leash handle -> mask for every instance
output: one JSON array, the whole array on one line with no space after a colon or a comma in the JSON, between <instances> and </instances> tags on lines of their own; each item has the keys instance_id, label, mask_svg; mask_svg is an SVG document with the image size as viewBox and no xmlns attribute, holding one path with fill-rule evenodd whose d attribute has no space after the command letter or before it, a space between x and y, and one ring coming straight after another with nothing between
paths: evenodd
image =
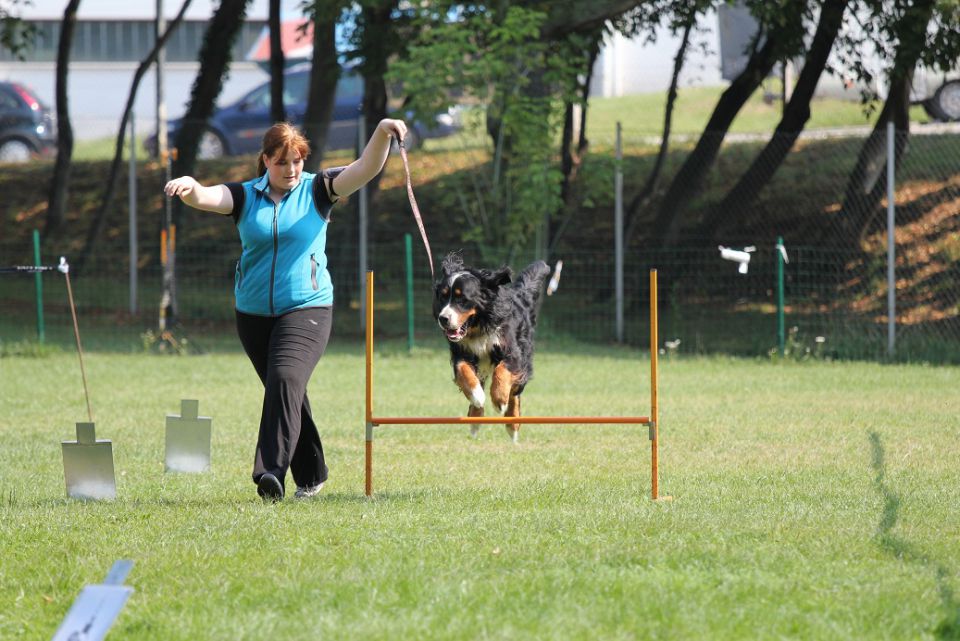
<instances>
[{"instance_id":1,"label":"leash handle","mask_svg":"<svg viewBox=\"0 0 960 641\"><path fill-rule=\"evenodd\" d=\"M397 136L399 150L404 166L407 194L414 216L418 226L423 243L427 253L431 274L431 279L434 279L434 269L431 249L429 243L420 212L413 192L407 152L403 141Z\"/></svg>"}]
</instances>

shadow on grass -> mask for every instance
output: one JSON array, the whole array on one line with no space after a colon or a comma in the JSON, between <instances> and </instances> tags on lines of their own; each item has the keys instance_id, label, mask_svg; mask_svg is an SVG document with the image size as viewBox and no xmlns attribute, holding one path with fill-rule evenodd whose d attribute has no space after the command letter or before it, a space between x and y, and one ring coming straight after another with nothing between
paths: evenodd
<instances>
[{"instance_id":1,"label":"shadow on grass","mask_svg":"<svg viewBox=\"0 0 960 641\"><path fill-rule=\"evenodd\" d=\"M898 559L934 570L937 588L942 607L947 614L934 630L934 634L940 639L951 641L960 641L960 604L948 582L949 573L946 567L919 551L915 547L892 533L899 517L900 497L886 484L885 473L885 453L879 434L871 430L868 434L872 451L872 466L875 472L874 485L884 502L883 509L877 535L880 546Z\"/></svg>"}]
</instances>

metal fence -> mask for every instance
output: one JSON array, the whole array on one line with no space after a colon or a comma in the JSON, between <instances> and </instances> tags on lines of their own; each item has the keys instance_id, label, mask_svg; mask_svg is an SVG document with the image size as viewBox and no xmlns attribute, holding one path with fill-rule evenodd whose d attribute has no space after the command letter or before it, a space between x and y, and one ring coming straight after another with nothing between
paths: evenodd
<instances>
[{"instance_id":1,"label":"metal fence","mask_svg":"<svg viewBox=\"0 0 960 641\"><path fill-rule=\"evenodd\" d=\"M789 260L784 266L784 308L787 356L913 360L960 364L960 135L911 136L896 168L896 348L888 354L886 198L879 198L863 228L855 231L840 217L849 178L865 138L801 138L767 186L747 203L726 202L719 231L709 240L697 236L698 226L711 215L766 141L726 141L701 190L694 197L679 240L668 246L650 243L643 231L627 245L624 260L623 341L641 347L647 342L648 269L659 269L662 348L668 352L766 356L777 349L777 237L783 236ZM85 344L106 349L141 349L146 331L156 328L161 276L157 252L142 253L137 272L139 310L131 313L127 283L128 253L123 241L104 247L73 286ZM544 300L538 336L543 340L613 343L617 340L615 261L611 232L608 246L568 239L549 258L564 260L560 289ZM234 267L239 250L231 229L220 240L183 236L177 249L177 291L180 331L202 349L234 348L232 298ZM376 272L377 333L384 337L406 338L406 281L403 239L371 236L367 265ZM329 267L336 290L335 334L362 337L361 282L356 231L350 228L328 242ZM36 296L33 276L0 275L0 341L34 340L36 335ZM415 342L438 345L442 341L431 315L431 283L425 257L415 238L413 285ZM62 276L43 275L46 340L67 343L72 335ZM625 133L630 181L639 183L650 164L649 143ZM602 227L613 227L612 184L607 193L578 214ZM1 242L0 265L32 263L32 247L23 242ZM719 256L718 242L735 247L756 246L745 274ZM613 160L613 148L599 146L592 151L594 169ZM538 253L532 249L510 261L517 271ZM43 247L43 263L55 262L63 248ZM666 179L690 149L681 147L668 166ZM486 151L472 148L479 159ZM434 246L435 255L447 248Z\"/></svg>"}]
</instances>

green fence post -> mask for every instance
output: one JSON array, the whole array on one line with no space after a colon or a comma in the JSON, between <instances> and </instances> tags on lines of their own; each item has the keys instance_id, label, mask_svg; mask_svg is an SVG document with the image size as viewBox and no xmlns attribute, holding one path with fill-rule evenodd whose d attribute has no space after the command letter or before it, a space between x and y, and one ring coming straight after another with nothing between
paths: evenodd
<instances>
[{"instance_id":1,"label":"green fence post","mask_svg":"<svg viewBox=\"0 0 960 641\"><path fill-rule=\"evenodd\" d=\"M37 309L37 328L38 340L41 344L45 342L45 330L43 310L42 274L38 270L35 274L36 301ZM33 232L33 238L34 260L35 266L41 266L40 247L40 238L39 231L35 229Z\"/></svg>"},{"instance_id":2,"label":"green fence post","mask_svg":"<svg viewBox=\"0 0 960 641\"><path fill-rule=\"evenodd\" d=\"M779 355L783 357L785 353L785 329L784 306L784 269L785 251L782 236L778 236L775 254L776 254L777 270L777 285L776 289L777 305L777 335Z\"/></svg>"},{"instance_id":3,"label":"green fence post","mask_svg":"<svg viewBox=\"0 0 960 641\"><path fill-rule=\"evenodd\" d=\"M412 252L412 239L411 234L406 233L404 237L405 245L406 283L406 302L407 314L408 336L408 351L412 351L414 346L414 330L413 307L413 275Z\"/></svg>"}]
</instances>

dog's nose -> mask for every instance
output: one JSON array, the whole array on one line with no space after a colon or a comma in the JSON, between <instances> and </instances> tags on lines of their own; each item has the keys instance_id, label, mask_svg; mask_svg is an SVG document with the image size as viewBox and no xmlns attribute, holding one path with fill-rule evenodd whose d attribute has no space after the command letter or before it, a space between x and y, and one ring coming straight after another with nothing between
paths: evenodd
<instances>
[{"instance_id":1,"label":"dog's nose","mask_svg":"<svg viewBox=\"0 0 960 641\"><path fill-rule=\"evenodd\" d=\"M450 322L447 316L445 315L440 315L438 318L439 323L442 328L448 328Z\"/></svg>"}]
</instances>

